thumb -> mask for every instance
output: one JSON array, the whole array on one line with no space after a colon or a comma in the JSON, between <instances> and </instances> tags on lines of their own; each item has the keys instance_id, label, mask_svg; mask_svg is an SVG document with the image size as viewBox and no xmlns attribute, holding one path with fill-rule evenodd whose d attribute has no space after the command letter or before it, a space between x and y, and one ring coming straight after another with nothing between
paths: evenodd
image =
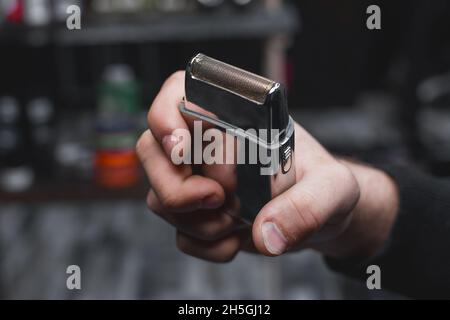
<instances>
[{"instance_id":1,"label":"thumb","mask_svg":"<svg viewBox=\"0 0 450 320\"><path fill-rule=\"evenodd\" d=\"M304 244L305 240L320 230L331 217L337 217L349 212L354 204L354 197L349 196L351 188L353 188L352 182L348 180L348 175L344 170L333 168L329 168L304 176L301 181L277 197L273 199L262 208L253 225L253 241L258 251L265 255L272 256L280 255L290 249Z\"/></svg>"}]
</instances>

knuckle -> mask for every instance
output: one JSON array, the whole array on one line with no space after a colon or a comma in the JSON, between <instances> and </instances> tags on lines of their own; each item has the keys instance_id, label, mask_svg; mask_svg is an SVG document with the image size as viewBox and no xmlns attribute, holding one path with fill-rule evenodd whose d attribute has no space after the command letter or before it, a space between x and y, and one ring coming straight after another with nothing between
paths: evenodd
<instances>
[{"instance_id":1,"label":"knuckle","mask_svg":"<svg viewBox=\"0 0 450 320\"><path fill-rule=\"evenodd\" d=\"M228 228L227 230L226 226L216 224L212 224L210 225L206 225L199 228L198 233L202 240L207 241L214 241L218 240L224 236L228 233Z\"/></svg>"},{"instance_id":2,"label":"knuckle","mask_svg":"<svg viewBox=\"0 0 450 320\"><path fill-rule=\"evenodd\" d=\"M218 234L208 228L199 228L196 233L201 240L210 242L218 240L219 238Z\"/></svg>"},{"instance_id":3,"label":"knuckle","mask_svg":"<svg viewBox=\"0 0 450 320\"><path fill-rule=\"evenodd\" d=\"M146 203L147 207L151 210L153 210L153 201L151 193L151 191L150 191L147 196L146 199Z\"/></svg>"},{"instance_id":4,"label":"knuckle","mask_svg":"<svg viewBox=\"0 0 450 320\"><path fill-rule=\"evenodd\" d=\"M308 234L309 233L314 233L320 230L322 223L320 219L321 215L323 214L314 209L316 207L313 203L314 200L310 197L306 195L305 200L307 204L303 210L303 214L307 222L306 226Z\"/></svg>"},{"instance_id":5,"label":"knuckle","mask_svg":"<svg viewBox=\"0 0 450 320\"><path fill-rule=\"evenodd\" d=\"M184 79L184 74L186 73L182 70L179 70L173 73L169 76L168 81L179 82L179 81Z\"/></svg>"},{"instance_id":6,"label":"knuckle","mask_svg":"<svg viewBox=\"0 0 450 320\"><path fill-rule=\"evenodd\" d=\"M146 199L146 204L148 208L152 211L156 213L155 198L151 191L150 191L147 196Z\"/></svg>"},{"instance_id":7,"label":"knuckle","mask_svg":"<svg viewBox=\"0 0 450 320\"><path fill-rule=\"evenodd\" d=\"M199 232L206 241L215 241L220 239L232 233L233 229L233 224L230 217L225 214L219 214L209 221L203 224L200 228Z\"/></svg>"},{"instance_id":8,"label":"knuckle","mask_svg":"<svg viewBox=\"0 0 450 320\"><path fill-rule=\"evenodd\" d=\"M178 197L171 192L166 192L160 195L160 199L162 207L166 209L166 210L173 211L179 208L180 206L180 201Z\"/></svg>"},{"instance_id":9,"label":"knuckle","mask_svg":"<svg viewBox=\"0 0 450 320\"><path fill-rule=\"evenodd\" d=\"M177 248L181 251L187 254L191 255L190 245L189 244L187 239L182 236L181 235L179 232L177 232L176 241Z\"/></svg>"},{"instance_id":10,"label":"knuckle","mask_svg":"<svg viewBox=\"0 0 450 320\"><path fill-rule=\"evenodd\" d=\"M335 164L334 169L335 174L338 178L339 179L343 181L348 182L353 180L353 176L348 168L344 165L340 163L336 163L338 164Z\"/></svg>"},{"instance_id":11,"label":"knuckle","mask_svg":"<svg viewBox=\"0 0 450 320\"><path fill-rule=\"evenodd\" d=\"M219 263L226 263L230 262L234 259L237 254L237 250L233 250L235 251L230 251L216 257L215 258L213 261Z\"/></svg>"},{"instance_id":12,"label":"knuckle","mask_svg":"<svg viewBox=\"0 0 450 320\"><path fill-rule=\"evenodd\" d=\"M137 140L135 148L137 154L141 160L144 160L144 156L150 145L150 142L148 138L148 134L149 134L148 130L141 134L141 135L139 139Z\"/></svg>"},{"instance_id":13,"label":"knuckle","mask_svg":"<svg viewBox=\"0 0 450 320\"><path fill-rule=\"evenodd\" d=\"M184 79L184 76L185 72L183 71L177 71L173 73L172 73L166 80L163 85L163 88L168 87L179 85Z\"/></svg>"},{"instance_id":14,"label":"knuckle","mask_svg":"<svg viewBox=\"0 0 450 320\"><path fill-rule=\"evenodd\" d=\"M217 263L224 263L229 262L234 259L237 254L239 250L239 244L235 241L228 241L224 244L218 244L216 250L210 250L200 247L197 242L188 238L184 236L179 232L177 232L176 243L178 249L182 252L191 256Z\"/></svg>"},{"instance_id":15,"label":"knuckle","mask_svg":"<svg viewBox=\"0 0 450 320\"><path fill-rule=\"evenodd\" d=\"M215 261L217 262L224 263L232 261L235 257L239 251L240 247L239 241L235 238L234 239L230 239L222 246L221 250L221 254L217 255Z\"/></svg>"},{"instance_id":16,"label":"knuckle","mask_svg":"<svg viewBox=\"0 0 450 320\"><path fill-rule=\"evenodd\" d=\"M343 164L337 163L332 167L331 171L333 178L334 176L335 185L339 187L344 193L346 195L355 191L359 190L359 186L357 182L355 177L348 167Z\"/></svg>"},{"instance_id":17,"label":"knuckle","mask_svg":"<svg viewBox=\"0 0 450 320\"><path fill-rule=\"evenodd\" d=\"M288 197L289 202L293 209L296 213L299 218L300 222L299 227L303 228L302 232L294 232L294 236L287 234L286 236L292 240L293 242L297 242L299 240L296 235L303 235L305 236L317 232L321 227L321 223L319 219L321 213L317 211L317 201L318 201L314 195L304 190L301 195L299 199L293 199Z\"/></svg>"},{"instance_id":18,"label":"knuckle","mask_svg":"<svg viewBox=\"0 0 450 320\"><path fill-rule=\"evenodd\" d=\"M340 168L337 171L337 176L339 180L337 181L344 181L344 184L342 200L344 202L349 203L350 207L355 206L360 197L360 187L358 182L352 172L349 168L343 164L339 164ZM348 206L343 206L346 207Z\"/></svg>"},{"instance_id":19,"label":"knuckle","mask_svg":"<svg viewBox=\"0 0 450 320\"><path fill-rule=\"evenodd\" d=\"M163 103L166 97L175 93L179 93L183 88L184 74L186 73L183 71L177 71L167 78L161 88L158 94L151 105L147 114L147 121L149 126L151 127L157 124L157 122L162 120L167 115L166 110L166 105Z\"/></svg>"},{"instance_id":20,"label":"knuckle","mask_svg":"<svg viewBox=\"0 0 450 320\"><path fill-rule=\"evenodd\" d=\"M158 121L158 117L157 108L154 108L153 105L150 108L148 113L147 114L147 122L150 127L153 124Z\"/></svg>"}]
</instances>

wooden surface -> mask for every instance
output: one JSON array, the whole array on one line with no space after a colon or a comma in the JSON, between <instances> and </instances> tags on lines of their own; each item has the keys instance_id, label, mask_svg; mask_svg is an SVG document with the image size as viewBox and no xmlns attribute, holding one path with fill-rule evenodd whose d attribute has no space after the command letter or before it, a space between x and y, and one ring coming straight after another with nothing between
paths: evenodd
<instances>
[{"instance_id":1,"label":"wooden surface","mask_svg":"<svg viewBox=\"0 0 450 320\"><path fill-rule=\"evenodd\" d=\"M97 186L95 184L86 182L86 183L77 182L72 183L68 182L37 183L28 190L20 193L11 193L0 191L0 203L13 202L27 203L34 202L69 201L84 201L107 200L121 200L125 199L136 200L141 200L145 202L146 195L149 189L149 184L143 181L135 186L129 188L117 189L110 189Z\"/></svg>"}]
</instances>

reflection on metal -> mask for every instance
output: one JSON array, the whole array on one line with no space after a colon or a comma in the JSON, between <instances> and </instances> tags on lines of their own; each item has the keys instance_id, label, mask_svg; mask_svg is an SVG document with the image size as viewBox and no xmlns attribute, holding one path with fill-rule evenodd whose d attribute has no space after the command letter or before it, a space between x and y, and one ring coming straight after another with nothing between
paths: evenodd
<instances>
[{"instance_id":1,"label":"reflection on metal","mask_svg":"<svg viewBox=\"0 0 450 320\"><path fill-rule=\"evenodd\" d=\"M270 200L284 191L295 183L294 148L294 124L288 113L286 93L283 85L216 60L199 53L188 63L185 84L186 98L180 109L186 115L209 123L224 132L227 137L234 139L238 150L244 150L245 164L235 160L233 170L228 166L217 166L217 170L230 170L220 176L226 176L229 181L221 181L223 185L233 186L231 190L227 190L230 195L230 214L240 218L251 224L261 208ZM257 149L256 162L249 161L253 151ZM267 156L270 161L265 162L262 155Z\"/></svg>"}]
</instances>

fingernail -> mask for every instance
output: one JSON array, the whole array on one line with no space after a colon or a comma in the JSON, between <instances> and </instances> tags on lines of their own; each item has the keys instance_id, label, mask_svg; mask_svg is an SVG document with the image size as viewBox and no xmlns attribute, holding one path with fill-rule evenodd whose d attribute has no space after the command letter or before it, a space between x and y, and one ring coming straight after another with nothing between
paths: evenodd
<instances>
[{"instance_id":1,"label":"fingernail","mask_svg":"<svg viewBox=\"0 0 450 320\"><path fill-rule=\"evenodd\" d=\"M179 142L179 138L173 135L167 135L163 137L162 142L163 148L168 157L171 157L172 150Z\"/></svg>"},{"instance_id":2,"label":"fingernail","mask_svg":"<svg viewBox=\"0 0 450 320\"><path fill-rule=\"evenodd\" d=\"M262 230L263 240L267 250L274 255L279 255L285 252L287 248L287 241L279 229L274 223L270 222L264 222L262 225Z\"/></svg>"}]
</instances>

